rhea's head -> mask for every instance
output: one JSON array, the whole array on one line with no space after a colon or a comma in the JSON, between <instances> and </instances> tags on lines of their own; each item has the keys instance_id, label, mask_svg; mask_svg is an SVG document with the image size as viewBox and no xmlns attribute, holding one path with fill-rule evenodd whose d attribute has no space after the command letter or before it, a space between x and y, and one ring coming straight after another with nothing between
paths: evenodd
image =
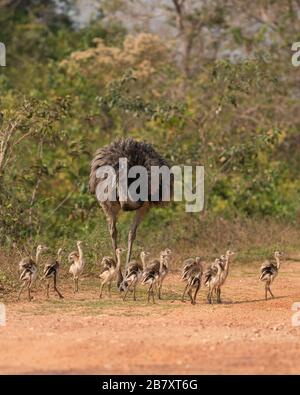
<instances>
[{"instance_id":1,"label":"rhea's head","mask_svg":"<svg viewBox=\"0 0 300 395\"><path fill-rule=\"evenodd\" d=\"M64 248L59 248L57 254L58 257L60 257L64 254L65 250Z\"/></svg>"},{"instance_id":2,"label":"rhea's head","mask_svg":"<svg viewBox=\"0 0 300 395\"><path fill-rule=\"evenodd\" d=\"M39 253L44 252L48 250L48 247L44 245L40 245L42 244L38 245L37 249L37 253Z\"/></svg>"},{"instance_id":3,"label":"rhea's head","mask_svg":"<svg viewBox=\"0 0 300 395\"><path fill-rule=\"evenodd\" d=\"M235 255L235 252L231 250L227 250L226 252L226 256L229 257Z\"/></svg>"},{"instance_id":4,"label":"rhea's head","mask_svg":"<svg viewBox=\"0 0 300 395\"><path fill-rule=\"evenodd\" d=\"M284 256L284 252L280 251L275 251L274 255L276 259L277 258L280 258Z\"/></svg>"},{"instance_id":5,"label":"rhea's head","mask_svg":"<svg viewBox=\"0 0 300 395\"><path fill-rule=\"evenodd\" d=\"M202 259L200 256L196 256L195 260L197 264L201 263Z\"/></svg>"},{"instance_id":6,"label":"rhea's head","mask_svg":"<svg viewBox=\"0 0 300 395\"><path fill-rule=\"evenodd\" d=\"M142 260L147 258L150 254L151 253L143 250L140 255L140 256Z\"/></svg>"},{"instance_id":7,"label":"rhea's head","mask_svg":"<svg viewBox=\"0 0 300 395\"><path fill-rule=\"evenodd\" d=\"M126 252L126 249L122 248L117 248L116 251L116 256L120 256L123 252Z\"/></svg>"}]
</instances>

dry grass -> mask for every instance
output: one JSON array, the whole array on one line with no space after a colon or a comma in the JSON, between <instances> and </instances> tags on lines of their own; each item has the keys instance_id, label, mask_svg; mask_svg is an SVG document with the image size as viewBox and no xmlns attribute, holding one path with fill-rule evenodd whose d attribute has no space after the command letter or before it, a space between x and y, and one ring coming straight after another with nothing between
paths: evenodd
<instances>
[{"instance_id":1,"label":"dry grass","mask_svg":"<svg viewBox=\"0 0 300 395\"><path fill-rule=\"evenodd\" d=\"M204 218L200 219L195 216L186 216L184 221L170 224L166 227L162 226L154 232L149 232L146 226L142 226L138 234L133 256L137 257L141 246L152 252L153 256L157 255L162 248L169 247L173 250L172 270L176 271L181 268L183 260L188 257L199 255L209 262L229 248L234 249L237 253L235 260L235 265L248 266L255 261L260 261L273 254L274 249L280 249L286 252L287 258L296 261L300 259L299 249L300 229L295 226L270 219L263 219L259 220L247 219L226 220L222 218ZM19 255L10 250L0 250L0 296L15 289L18 285L18 267ZM99 270L99 262L105 251L100 250L94 257L86 257L87 263L85 273L86 277L95 278ZM60 274L62 278L69 278L68 270L69 264L64 260ZM87 239L85 242L87 251L90 245L94 245L92 239ZM110 251L109 241L107 240L107 251ZM120 240L123 245L125 240ZM147 240L147 245L144 241L140 240Z\"/></svg>"},{"instance_id":2,"label":"dry grass","mask_svg":"<svg viewBox=\"0 0 300 395\"><path fill-rule=\"evenodd\" d=\"M272 254L277 249L283 250L287 255L289 259L297 260L300 259L299 250L300 228L287 223L278 222L273 219L266 219L256 220L247 218L247 219L226 220L222 218L209 219L209 218L200 219L195 217L187 217L191 220L177 224L173 224L167 227L167 233L164 229L164 236L158 231L148 243L149 249L158 252L162 245L161 239L163 242L163 246L168 245L174 252L175 260L174 267L180 267L183 259L190 256L200 255L207 260L211 260L216 256L230 248L237 252L236 262L243 264L251 264L251 262L264 259ZM151 238L151 233L139 235L147 239Z\"/></svg>"}]
</instances>

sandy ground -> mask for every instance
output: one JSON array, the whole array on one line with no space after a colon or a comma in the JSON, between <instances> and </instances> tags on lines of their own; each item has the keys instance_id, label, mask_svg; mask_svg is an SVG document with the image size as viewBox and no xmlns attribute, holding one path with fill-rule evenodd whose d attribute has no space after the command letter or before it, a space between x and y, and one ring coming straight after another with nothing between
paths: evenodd
<instances>
[{"instance_id":1,"label":"sandy ground","mask_svg":"<svg viewBox=\"0 0 300 395\"><path fill-rule=\"evenodd\" d=\"M290 262L284 264L278 277L273 285L274 300L264 301L262 285L257 281L259 264L250 267L234 265L223 289L223 305L207 305L205 289L200 292L197 305L193 306L179 301L182 285L179 280L179 274L169 275L165 285L165 299L154 305L146 304L144 291L140 290L139 302L122 301L115 290L111 299L98 300L98 281L91 279L82 279L80 294L73 296L71 282L61 286L66 298L60 302L53 294L51 300L46 301L43 289L34 291L34 300L30 303L25 300L16 304L14 295L6 302L7 316L7 325L0 328L0 373L38 373L123 374L180 374L231 373L244 374L251 373L266 374L287 373L300 374L300 327L292 326L292 304L300 301L300 263Z\"/></svg>"}]
</instances>

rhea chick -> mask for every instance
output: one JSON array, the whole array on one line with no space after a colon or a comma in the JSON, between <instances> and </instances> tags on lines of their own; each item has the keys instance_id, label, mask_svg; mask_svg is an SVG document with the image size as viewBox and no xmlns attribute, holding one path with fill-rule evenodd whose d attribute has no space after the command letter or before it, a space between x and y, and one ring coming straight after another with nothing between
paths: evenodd
<instances>
[{"instance_id":1,"label":"rhea chick","mask_svg":"<svg viewBox=\"0 0 300 395\"><path fill-rule=\"evenodd\" d=\"M192 304L196 304L196 297L201 285L201 280L203 272L203 269L200 256L195 258L190 258L184 261L184 265L182 271L182 280L186 282L186 285L182 297L182 302L184 302L184 298L186 293L188 293ZM194 296L192 294L192 289L195 288Z\"/></svg>"},{"instance_id":2,"label":"rhea chick","mask_svg":"<svg viewBox=\"0 0 300 395\"><path fill-rule=\"evenodd\" d=\"M83 242L81 241L77 241L77 246L78 252L76 251L71 252L68 257L68 260L71 265L69 269L69 272L73 275L74 287L74 293L78 292L79 290L78 282L81 275L83 271L85 264L82 247Z\"/></svg>"},{"instance_id":3,"label":"rhea chick","mask_svg":"<svg viewBox=\"0 0 300 395\"><path fill-rule=\"evenodd\" d=\"M283 258L284 253L280 251L275 251L274 255L274 259L268 260L265 261L262 265L260 271L261 269L260 281L264 282L265 284L265 298L267 301L268 297L268 291L273 299L275 297L274 296L270 288L270 286L273 282L277 276L279 271L280 265L280 260L282 256Z\"/></svg>"},{"instance_id":4,"label":"rhea chick","mask_svg":"<svg viewBox=\"0 0 300 395\"><path fill-rule=\"evenodd\" d=\"M150 297L152 296L153 303L155 303L154 292L154 287L158 284L159 287L161 268L168 263L166 261L170 253L168 248L167 250L163 250L160 254L160 256L159 260L156 259L148 264L143 272L143 275L142 284L146 284L149 285L148 292L148 304L150 301Z\"/></svg>"},{"instance_id":5,"label":"rhea chick","mask_svg":"<svg viewBox=\"0 0 300 395\"><path fill-rule=\"evenodd\" d=\"M32 286L34 283L37 277L38 267L40 256L43 252L48 250L48 247L41 245L37 247L35 259L32 256L24 258L19 262L19 269L21 273L20 276L20 280L22 283L18 296L18 300L20 300L21 294L26 285L27 286L28 294L28 300L30 301L32 300L31 291Z\"/></svg>"},{"instance_id":6,"label":"rhea chick","mask_svg":"<svg viewBox=\"0 0 300 395\"><path fill-rule=\"evenodd\" d=\"M53 258L49 259L44 268L43 279L47 279L47 298L49 298L50 281L53 277L53 283L54 289L57 294L59 298L63 299L63 295L60 292L57 287L57 283L60 265L61 265L62 257L64 250L63 248L59 248L56 259Z\"/></svg>"},{"instance_id":7,"label":"rhea chick","mask_svg":"<svg viewBox=\"0 0 300 395\"><path fill-rule=\"evenodd\" d=\"M100 289L100 293L99 297L102 298L103 288L105 284L108 284L108 288L109 296L111 296L111 286L112 282L117 276L120 270L121 266L121 256L124 251L126 251L125 249L117 248L115 252L116 253L117 261L113 258L109 256L104 256L101 262L102 268L99 277L101 281Z\"/></svg>"}]
</instances>

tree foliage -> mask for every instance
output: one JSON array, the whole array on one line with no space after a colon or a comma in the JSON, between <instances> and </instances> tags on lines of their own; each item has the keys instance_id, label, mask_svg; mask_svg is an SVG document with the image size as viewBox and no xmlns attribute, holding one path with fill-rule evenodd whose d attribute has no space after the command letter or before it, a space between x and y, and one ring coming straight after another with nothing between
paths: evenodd
<instances>
[{"instance_id":1,"label":"tree foliage","mask_svg":"<svg viewBox=\"0 0 300 395\"><path fill-rule=\"evenodd\" d=\"M95 149L118 137L129 135L152 142L159 151L176 164L205 165L206 191L205 214L213 216L265 216L293 219L299 211L299 130L300 120L298 106L300 72L291 66L289 49L291 41L299 39L295 21L300 21L297 1L268 1L234 2L236 7L229 7L228 1L176 1L162 2L157 0L155 4L166 15L158 35L149 30L140 32L139 24L128 26L129 17L138 21L137 11L142 1L103 3L99 17L79 29L71 19L72 2L61 2L61 8L57 8L56 2L30 1L22 2L0 1L0 40L6 43L8 56L6 68L0 68L0 233L0 243L6 243L31 238L68 239L92 232L105 226L94 199L87 191L89 164ZM182 206L178 203L157 216L167 222L176 217L185 218ZM151 227L153 220L151 216L147 226Z\"/></svg>"}]
</instances>

